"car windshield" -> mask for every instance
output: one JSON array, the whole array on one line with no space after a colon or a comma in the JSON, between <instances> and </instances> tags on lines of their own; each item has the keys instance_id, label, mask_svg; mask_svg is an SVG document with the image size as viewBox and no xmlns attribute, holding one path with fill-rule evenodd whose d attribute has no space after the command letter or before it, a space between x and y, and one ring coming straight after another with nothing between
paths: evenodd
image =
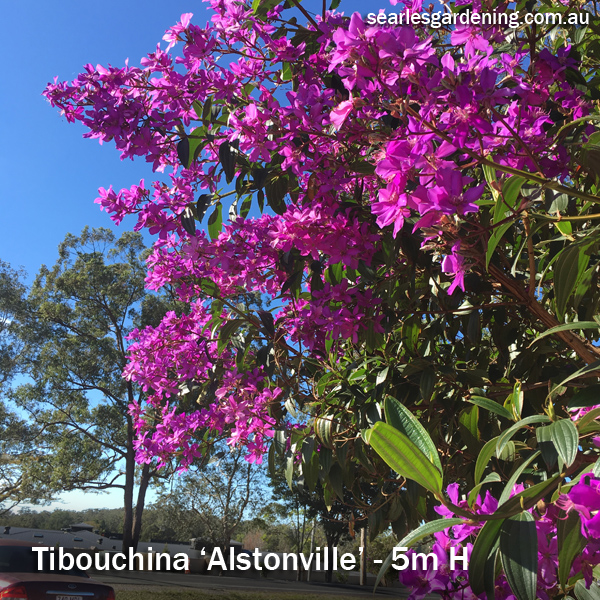
<instances>
[{"instance_id":1,"label":"car windshield","mask_svg":"<svg viewBox=\"0 0 600 600\"><path fill-rule=\"evenodd\" d=\"M54 556L54 569L50 569L49 551L43 552L42 569L38 569L38 552L34 552L32 547L24 546L0 546L0 573L51 573L87 577L86 573L80 570L75 567L69 570L58 569L58 556Z\"/></svg>"}]
</instances>

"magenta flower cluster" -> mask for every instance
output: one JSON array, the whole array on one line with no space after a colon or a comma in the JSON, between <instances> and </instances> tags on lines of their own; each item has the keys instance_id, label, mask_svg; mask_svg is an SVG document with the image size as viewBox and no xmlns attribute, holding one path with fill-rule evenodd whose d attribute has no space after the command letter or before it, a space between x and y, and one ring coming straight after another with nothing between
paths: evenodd
<instances>
[{"instance_id":1,"label":"magenta flower cluster","mask_svg":"<svg viewBox=\"0 0 600 600\"><path fill-rule=\"evenodd\" d=\"M543 511L536 509L531 511L534 516L538 539L537 597L541 600L551 600L561 595L558 573L558 563L559 550L557 538L557 525L560 519L566 518L565 512L576 511L582 520L583 550L574 558L569 577L582 573L587 589L593 584L593 568L600 564L600 480L590 475L586 475L555 503L544 506ZM433 560L429 560L427 568L409 569L400 572L399 579L410 591L410 600L418 600L431 593L435 593L445 600L472 600L485 597L475 595L469 586L468 573L462 561L456 561L454 570L450 570L450 554L453 547L455 556L462 556L465 547L470 558L474 540L485 521L473 521L469 524L457 525L435 534L431 551L437 558L438 569L433 569ZM483 500L479 495L471 508L465 500L460 500L458 484L450 484L447 489L447 496L453 504L476 515L486 515L494 513L498 507L498 501L487 491ZM495 600L518 600L510 588L505 576L501 574L495 581ZM436 508L436 512L447 519L455 516L451 510L442 506ZM523 486L519 484L514 487L512 496L524 490ZM411 549L407 554L411 556L417 550Z\"/></svg>"},{"instance_id":2,"label":"magenta flower cluster","mask_svg":"<svg viewBox=\"0 0 600 600\"><path fill-rule=\"evenodd\" d=\"M567 176L568 153L562 144L548 145L549 102L559 102L562 115L577 119L589 113L581 92L567 81L566 70L576 64L566 48L554 56L544 49L527 69L524 54L492 53L492 44L503 40L499 29L457 28L450 37L451 46L441 52L432 39L407 26L394 28L367 27L357 13L348 20L333 12L302 29L292 25L301 38L278 35L281 7L273 8L265 18L256 16L249 5L236 0L211 0L213 21L200 28L187 13L163 37L169 45L148 55L138 67L88 66L74 81L49 84L44 95L71 121L81 121L89 130L85 137L114 142L123 159L143 156L165 179L121 190L101 189L97 201L117 224L129 213L137 216L136 229L146 228L158 238L149 262L148 287L172 285L191 310L184 316L168 315L158 328L134 332L126 375L150 392L148 407L134 407L140 432L139 460L182 454L187 461L194 457L193 432L202 427L231 430L230 442L249 444L251 460L260 460L273 423L269 405L282 395L261 369L238 373L230 350L219 352L200 282L206 277L216 284L220 298L234 297L241 290L251 290L278 301L277 325L287 341L302 352L322 356L329 341L356 340L362 331L382 332L381 302L357 270L360 264L369 265L388 227L396 237L409 216L416 217L450 282L449 293L462 288L469 265L469 243L456 237L455 220L476 212L485 184L463 174L464 169L490 157L501 168L524 169L552 179ZM298 191L280 214L251 218L234 217L214 240L199 231L190 236L179 217L201 192L220 198L219 148L225 143L235 144L236 152L255 169L271 166L274 155ZM302 289L311 293L296 300L286 284L292 275L282 258L293 251L324 269L339 265L342 280L315 287L307 265ZM227 374L223 388L198 411L184 414L176 409L185 382L211 382L217 362ZM182 169L176 143L195 132L205 140L197 159ZM345 199L355 198L358 187L374 218L360 220ZM200 115L208 101L219 116L202 126ZM152 430L145 426L149 414L162 425ZM183 41L181 55L169 51ZM224 308L223 323L234 316Z\"/></svg>"}]
</instances>

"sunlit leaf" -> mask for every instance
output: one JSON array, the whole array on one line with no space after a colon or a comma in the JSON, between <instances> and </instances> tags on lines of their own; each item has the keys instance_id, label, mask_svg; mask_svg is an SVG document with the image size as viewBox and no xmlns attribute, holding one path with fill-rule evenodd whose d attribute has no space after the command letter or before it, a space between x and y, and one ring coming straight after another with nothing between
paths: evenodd
<instances>
[{"instance_id":1,"label":"sunlit leaf","mask_svg":"<svg viewBox=\"0 0 600 600\"><path fill-rule=\"evenodd\" d=\"M398 430L384 422L377 422L373 428L370 443L373 448L390 467L405 478L413 480L435 494L440 494L442 489L442 475L436 466L432 463L412 440Z\"/></svg>"}]
</instances>

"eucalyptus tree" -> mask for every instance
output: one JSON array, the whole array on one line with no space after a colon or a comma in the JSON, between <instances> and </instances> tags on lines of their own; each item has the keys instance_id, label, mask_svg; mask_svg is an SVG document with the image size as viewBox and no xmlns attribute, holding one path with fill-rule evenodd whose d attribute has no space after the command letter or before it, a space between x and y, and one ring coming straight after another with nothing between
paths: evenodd
<instances>
[{"instance_id":1,"label":"eucalyptus tree","mask_svg":"<svg viewBox=\"0 0 600 600\"><path fill-rule=\"evenodd\" d=\"M12 404L8 395L11 383L25 368L26 352L29 342L25 325L31 314L27 298L27 288L23 280L25 276L24 272L14 269L7 263L0 260L0 514L4 514L22 501L36 502L49 498L50 492L38 479L29 477L22 467L23 463L35 456L35 443L38 431L28 423Z\"/></svg>"},{"instance_id":2,"label":"eucalyptus tree","mask_svg":"<svg viewBox=\"0 0 600 600\"><path fill-rule=\"evenodd\" d=\"M32 320L29 336L38 338L29 350L28 382L16 388L15 397L34 425L42 431L35 460L28 461L26 468L29 477L45 482L52 489L98 491L119 489L123 491L124 512L123 537L124 547L136 546L140 534L142 514L148 488L154 476L166 476L168 469L159 470L155 462L137 466L133 416L129 409L131 404L142 399L145 391L123 377L128 351L128 336L136 327L157 322L171 305L167 296L152 295L145 288L145 249L140 233L126 233L117 239L109 229L86 229L78 236L68 234L59 247L59 259L52 268L42 266L28 298L36 317Z\"/></svg>"}]
</instances>

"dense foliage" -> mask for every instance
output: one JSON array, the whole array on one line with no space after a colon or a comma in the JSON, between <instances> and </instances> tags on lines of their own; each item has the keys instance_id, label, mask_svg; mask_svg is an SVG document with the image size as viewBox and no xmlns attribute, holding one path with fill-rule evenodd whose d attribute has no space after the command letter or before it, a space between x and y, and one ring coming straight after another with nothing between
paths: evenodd
<instances>
[{"instance_id":1,"label":"dense foliage","mask_svg":"<svg viewBox=\"0 0 600 600\"><path fill-rule=\"evenodd\" d=\"M146 250L139 233L126 232L118 239L110 230L85 228L79 237L69 233L58 249L59 258L53 267L42 266L27 296L28 312L14 321L20 328L16 338L24 347L25 377L9 394L18 413L25 421L23 427L36 433L29 443L30 453L17 465L20 478L43 485L50 495L73 489L98 491L114 489L122 491L124 504L123 538L125 547L136 546L140 534L146 493L157 472L156 464L138 465L135 460L135 435L134 420L127 410L130 404L143 398L145 394L138 385L121 377L127 358L127 335L135 325L158 324L167 310L175 307L168 296L149 293L144 286ZM16 449L13 439L23 434L12 424L12 437L3 437L3 443ZM162 469L163 476L174 471Z\"/></svg>"},{"instance_id":2,"label":"dense foliage","mask_svg":"<svg viewBox=\"0 0 600 600\"><path fill-rule=\"evenodd\" d=\"M31 343L30 334L27 324L31 316L31 307L27 300L27 290L23 280L25 276L23 272L14 269L0 259L0 514L4 514L19 503L26 501L35 503L45 501L53 494L46 481L30 476L22 466L36 458L36 441L41 431L27 421L8 399L11 384L26 370L28 349Z\"/></svg>"},{"instance_id":3,"label":"dense foliage","mask_svg":"<svg viewBox=\"0 0 600 600\"><path fill-rule=\"evenodd\" d=\"M591 572L600 559L597 531L600 505L598 455L598 329L598 178L599 20L576 2L518 3L517 9L559 14L562 25L520 25L514 31L494 25L445 24L439 28L367 26L358 13L347 19L333 8L315 16L294 0L292 13L275 1L211 0L214 17L205 27L192 24L189 13L163 37L169 44L144 58L140 67L87 67L75 81L49 84L45 96L71 120L88 126L88 137L114 142L123 159L142 155L165 178L123 190L101 189L97 202L118 222L128 213L157 237L146 282L153 290L171 284L190 311L133 333L125 376L148 390L148 402L131 406L138 430L138 460L170 460L173 454L190 463L203 449L197 438L226 433L230 444L247 446L248 461L261 461L268 448L271 466L283 455L289 482L299 473L308 489L321 485L328 506L337 499L360 509L375 533L391 525L407 547L435 533L435 551L443 558L459 543L471 552L470 569L401 572L416 597L434 589L446 597L559 598L572 591L579 599L600 597ZM258 291L276 307L269 311L246 311L234 299L247 290ZM508 5L495 0L448 7L450 11L506 12ZM198 227L208 214L207 234ZM421 1L404 3L417 12ZM181 56L169 51L183 42Z\"/></svg>"}]
</instances>

